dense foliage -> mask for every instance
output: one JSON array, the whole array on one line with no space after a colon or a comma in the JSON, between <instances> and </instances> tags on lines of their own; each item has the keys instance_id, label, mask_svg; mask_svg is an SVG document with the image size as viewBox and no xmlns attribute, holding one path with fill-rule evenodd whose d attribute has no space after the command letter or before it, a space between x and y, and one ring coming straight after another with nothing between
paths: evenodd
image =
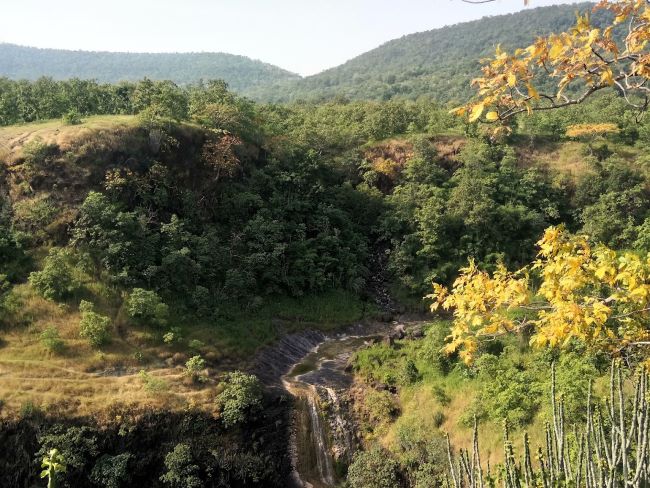
<instances>
[{"instance_id":1,"label":"dense foliage","mask_svg":"<svg viewBox=\"0 0 650 488\"><path fill-rule=\"evenodd\" d=\"M132 81L147 77L159 80L172 80L177 83L195 83L202 79L223 79L238 91L244 91L259 85L300 78L298 76L275 66L245 57L223 53L123 53L71 51L52 49L41 49L0 43L0 64L2 68L0 75L10 78L34 80L43 76L50 76L58 80L72 78L95 79L101 82L115 83L123 81Z\"/></svg>"},{"instance_id":2,"label":"dense foliage","mask_svg":"<svg viewBox=\"0 0 650 488\"><path fill-rule=\"evenodd\" d=\"M583 3L531 9L514 14L484 18L480 20L409 35L388 42L339 66L301 80L275 83L269 86L263 85L250 90L246 94L261 101L289 102L299 100L322 100L341 96L357 99L387 100L393 98L405 98L416 99L421 96L432 96L439 102L464 102L473 93L469 82L478 75L479 60L491 55L496 45L501 44L508 50L528 45L538 36L566 30L573 24L575 10L584 11L590 8L591 4ZM599 14L594 17L595 25L600 25L606 17Z\"/></svg>"}]
</instances>

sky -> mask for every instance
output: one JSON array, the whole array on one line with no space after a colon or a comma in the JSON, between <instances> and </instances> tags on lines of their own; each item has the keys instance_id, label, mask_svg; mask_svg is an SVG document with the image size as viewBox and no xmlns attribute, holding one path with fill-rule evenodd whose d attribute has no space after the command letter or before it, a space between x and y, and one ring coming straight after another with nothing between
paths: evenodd
<instances>
[{"instance_id":1,"label":"sky","mask_svg":"<svg viewBox=\"0 0 650 488\"><path fill-rule=\"evenodd\" d=\"M12 0L2 2L0 41L35 47L64 49L143 52L223 52L243 55L270 63L302 75L310 75L338 65L387 41L405 35L487 16L513 12L524 9L523 0L501 0L481 5L471 5L458 0L152 0L113 0L109 1L75 0ZM531 8L555 4L576 2L556 0L530 0Z\"/></svg>"}]
</instances>

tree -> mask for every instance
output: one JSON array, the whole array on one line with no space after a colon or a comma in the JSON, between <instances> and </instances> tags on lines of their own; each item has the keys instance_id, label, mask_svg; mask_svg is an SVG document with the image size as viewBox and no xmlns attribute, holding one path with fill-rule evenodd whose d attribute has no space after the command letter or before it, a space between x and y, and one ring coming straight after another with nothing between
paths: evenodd
<instances>
[{"instance_id":1,"label":"tree","mask_svg":"<svg viewBox=\"0 0 650 488\"><path fill-rule=\"evenodd\" d=\"M261 410L262 406L262 388L260 383L256 376L248 374L238 371L226 374L222 383L223 389L217 397L217 403L221 409L221 417L226 427L230 427L245 422L249 414Z\"/></svg>"},{"instance_id":2,"label":"tree","mask_svg":"<svg viewBox=\"0 0 650 488\"><path fill-rule=\"evenodd\" d=\"M162 327L166 324L169 313L169 308L154 291L138 288L134 288L126 301L126 309L128 316L141 325L150 325Z\"/></svg>"},{"instance_id":3,"label":"tree","mask_svg":"<svg viewBox=\"0 0 650 488\"><path fill-rule=\"evenodd\" d=\"M73 270L69 262L70 256L69 249L52 248L45 260L45 264L42 270L30 273L29 278L30 284L45 298L49 300L62 300L70 297L79 289L80 285L74 274Z\"/></svg>"},{"instance_id":4,"label":"tree","mask_svg":"<svg viewBox=\"0 0 650 488\"><path fill-rule=\"evenodd\" d=\"M79 325L80 333L81 337L86 338L93 347L100 347L110 340L110 328L111 322L110 318L102 315L94 311L94 305L90 302L82 300L79 306L81 314L81 319Z\"/></svg>"},{"instance_id":5,"label":"tree","mask_svg":"<svg viewBox=\"0 0 650 488\"><path fill-rule=\"evenodd\" d=\"M379 448L372 449L374 450L359 453L355 458L349 468L347 478L351 488L393 488L400 486L398 474L399 465L387 452Z\"/></svg>"},{"instance_id":6,"label":"tree","mask_svg":"<svg viewBox=\"0 0 650 488\"><path fill-rule=\"evenodd\" d=\"M205 485L199 476L199 466L194 463L194 459L189 445L181 443L175 446L173 450L166 455L164 461L167 472L160 477L161 481L169 485L173 488L199 488Z\"/></svg>"},{"instance_id":7,"label":"tree","mask_svg":"<svg viewBox=\"0 0 650 488\"><path fill-rule=\"evenodd\" d=\"M131 477L129 471L129 463L133 457L130 453L123 453L113 456L104 454L99 459L94 466L91 472L90 478L96 484L104 488L119 488L129 486Z\"/></svg>"},{"instance_id":8,"label":"tree","mask_svg":"<svg viewBox=\"0 0 650 488\"><path fill-rule=\"evenodd\" d=\"M468 114L470 123L482 119L489 122L505 121L519 113L553 109L581 103L594 93L605 88L615 87L625 98L629 104L641 110L646 110L649 101L650 87L646 86L650 70L650 53L647 42L650 38L650 6L646 0L601 0L593 9L609 11L614 17L614 21L604 29L593 28L588 15L579 15L575 27L569 31L538 38L534 44L510 54L498 47L494 58L482 67L483 75L473 81L479 92L478 99L453 111L460 115ZM557 81L552 92L547 93L539 90L539 84L543 75ZM627 28L622 43L617 36L616 27L624 22Z\"/></svg>"},{"instance_id":9,"label":"tree","mask_svg":"<svg viewBox=\"0 0 650 488\"><path fill-rule=\"evenodd\" d=\"M650 255L643 256L630 252L616 252L603 245L592 246L586 236L573 236L560 227L550 227L538 244L540 248L537 260L531 265L511 273L501 264L493 274L482 270L472 261L464 268L450 290L435 283L432 310L442 308L453 311L454 317L449 342L445 349L449 353L457 351L465 362L470 363L474 360L480 341L493 339L501 335L518 332L528 328L532 330L531 345L535 347L555 346L564 347L574 340L579 340L592 349L616 354L624 350L650 345L650 331L646 323L650 315ZM532 273L538 274L539 286L533 286Z\"/></svg>"}]
</instances>

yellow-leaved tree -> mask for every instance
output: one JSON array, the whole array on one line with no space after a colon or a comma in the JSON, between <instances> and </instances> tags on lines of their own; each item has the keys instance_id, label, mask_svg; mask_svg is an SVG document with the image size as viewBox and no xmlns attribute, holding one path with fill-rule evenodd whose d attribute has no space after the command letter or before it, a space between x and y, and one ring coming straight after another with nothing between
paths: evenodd
<instances>
[{"instance_id":1,"label":"yellow-leaved tree","mask_svg":"<svg viewBox=\"0 0 650 488\"><path fill-rule=\"evenodd\" d=\"M499 336L520 331L526 326L532 332L531 345L537 347L566 345L573 339L580 340L590 348L616 353L631 347L650 344L650 254L643 256L629 252L618 253L602 245L592 247L585 236L572 236L561 227L548 228L538 244L540 249L535 263L511 273L501 266L492 274L480 270L473 261L462 271L450 289L435 283L432 310L440 308L453 311L453 323L446 352L457 351L465 362L471 363L481 340L492 340Z\"/></svg>"},{"instance_id":2,"label":"yellow-leaved tree","mask_svg":"<svg viewBox=\"0 0 650 488\"><path fill-rule=\"evenodd\" d=\"M538 38L531 46L509 53L498 47L494 58L486 61L482 69L482 76L472 81L478 90L477 98L464 106L454 109L454 113L467 116L469 121L504 122L518 113L552 109L580 103L596 91L611 87L618 89L630 104L643 111L648 107L650 64L650 3L646 0L603 0L595 5L594 10L607 10L613 14L613 22L604 29L596 28L591 24L589 15L578 15L576 26L569 31ZM542 77L549 77L557 81L551 93L542 91L539 82ZM616 35L615 29L618 24L625 30L622 36Z\"/></svg>"}]
</instances>

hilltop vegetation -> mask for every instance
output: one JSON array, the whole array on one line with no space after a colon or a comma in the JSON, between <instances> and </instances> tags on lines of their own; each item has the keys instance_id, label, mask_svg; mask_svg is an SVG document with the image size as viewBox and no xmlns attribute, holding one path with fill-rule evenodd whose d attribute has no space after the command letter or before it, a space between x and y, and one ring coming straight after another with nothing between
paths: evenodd
<instances>
[{"instance_id":1,"label":"hilltop vegetation","mask_svg":"<svg viewBox=\"0 0 650 488\"><path fill-rule=\"evenodd\" d=\"M0 43L0 75L15 80L35 80L41 77L50 77L55 80L82 79L95 80L99 83L134 82L145 77L155 80L170 80L181 85L197 84L200 80L223 79L236 92L258 101L283 103L304 100L315 102L341 97L352 100L388 100L394 98L416 99L421 96L430 97L441 103L463 103L473 94L469 82L479 74L480 59L490 56L498 43L508 50L527 45L538 36L565 30L574 24L576 11L587 12L593 4L581 3L536 8L509 15L497 16L409 35L388 42L341 65L305 78L270 65L243 57L219 53L176 53L162 54L89 52L31 48ZM600 26L607 22L608 15L600 13L593 17L594 25Z\"/></svg>"},{"instance_id":2,"label":"hilltop vegetation","mask_svg":"<svg viewBox=\"0 0 650 488\"><path fill-rule=\"evenodd\" d=\"M201 80L222 79L238 91L247 91L257 86L299 78L299 76L275 66L245 57L223 53L128 53L73 51L50 49L43 49L0 43L0 75L16 80L22 79L35 80L41 77L51 77L57 80L64 80L75 78L95 80L101 83L115 83L125 81L136 81L146 77L156 80L170 80L180 84L196 83Z\"/></svg>"},{"instance_id":3,"label":"hilltop vegetation","mask_svg":"<svg viewBox=\"0 0 650 488\"><path fill-rule=\"evenodd\" d=\"M509 15L497 16L409 35L388 42L341 65L304 79L259 86L245 93L253 98L261 101L284 102L303 100L314 101L331 99L338 96L354 100L358 99L386 100L394 98L416 99L421 96L430 97L441 103L449 102L462 103L473 94L470 81L479 75L480 59L490 56L498 44L509 50L528 45L538 36L566 30L574 24L576 11L587 12L593 4L580 3L536 8ZM596 27L604 24L609 16L600 13L594 16L593 20Z\"/></svg>"}]
</instances>

